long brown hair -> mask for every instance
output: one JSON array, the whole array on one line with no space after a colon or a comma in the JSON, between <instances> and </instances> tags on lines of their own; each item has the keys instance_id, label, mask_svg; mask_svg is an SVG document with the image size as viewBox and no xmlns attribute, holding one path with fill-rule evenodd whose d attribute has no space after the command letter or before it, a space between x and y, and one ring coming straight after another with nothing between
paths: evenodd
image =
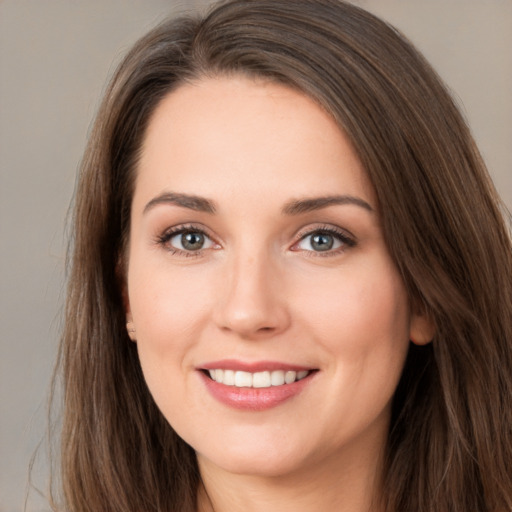
<instances>
[{"instance_id":1,"label":"long brown hair","mask_svg":"<svg viewBox=\"0 0 512 512\"><path fill-rule=\"evenodd\" d=\"M336 0L232 0L218 4L204 17L186 17L167 21L142 38L123 60L111 82L101 106L82 163L76 195L66 317L58 368L63 387L63 419L61 448L62 510L105 512L193 511L200 478L193 450L178 437L156 407L145 385L134 344L127 337L120 279L123 247L129 235L129 215L140 146L150 116L164 96L181 84L208 76L241 74L286 84L308 95L332 115L350 139L376 189L386 243L410 295L412 307L429 314L436 326L436 336L428 347L411 347L394 401L384 479L384 509L389 512L478 512L512 511L512 247L503 209L466 125L442 83L426 61L396 30L358 7Z\"/></svg>"}]
</instances>

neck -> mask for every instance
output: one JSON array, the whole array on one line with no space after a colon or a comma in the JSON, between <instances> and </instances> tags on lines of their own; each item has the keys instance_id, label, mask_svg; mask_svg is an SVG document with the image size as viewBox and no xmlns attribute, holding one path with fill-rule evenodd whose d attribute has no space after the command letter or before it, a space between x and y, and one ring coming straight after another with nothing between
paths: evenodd
<instances>
[{"instance_id":1,"label":"neck","mask_svg":"<svg viewBox=\"0 0 512 512\"><path fill-rule=\"evenodd\" d=\"M329 512L378 512L382 509L377 505L381 492L382 462L382 450L378 456L366 457L359 452L356 457L346 457L340 458L338 454L330 460L323 459L322 464L310 464L300 470L286 475L276 476L244 475L229 473L213 465L210 461L198 458L203 483L198 495L198 512L253 512L265 510L265 512L303 512L314 510Z\"/></svg>"}]
</instances>

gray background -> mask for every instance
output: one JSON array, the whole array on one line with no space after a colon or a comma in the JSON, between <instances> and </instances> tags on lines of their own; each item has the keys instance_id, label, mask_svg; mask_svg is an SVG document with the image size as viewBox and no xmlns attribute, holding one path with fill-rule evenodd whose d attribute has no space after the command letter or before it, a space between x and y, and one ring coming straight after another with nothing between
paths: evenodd
<instances>
[{"instance_id":1,"label":"gray background","mask_svg":"<svg viewBox=\"0 0 512 512\"><path fill-rule=\"evenodd\" d=\"M185 1L143 0L0 0L0 343L0 512L22 511L29 459L45 432L47 392L61 324L65 245L65 218L73 190L76 170L91 122L107 77L132 42L169 13L208 4L207 0ZM508 207L512 208L512 0L360 0L354 1L394 23L420 48L452 89L469 122L496 184ZM43 456L35 468L35 483L44 489L46 472ZM41 498L32 490L27 511L47 510Z\"/></svg>"}]
</instances>

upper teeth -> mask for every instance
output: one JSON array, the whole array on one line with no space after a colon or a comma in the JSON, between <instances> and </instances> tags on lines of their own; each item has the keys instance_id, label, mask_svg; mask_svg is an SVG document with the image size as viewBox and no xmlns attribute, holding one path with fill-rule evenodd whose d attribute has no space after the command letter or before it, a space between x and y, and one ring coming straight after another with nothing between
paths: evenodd
<instances>
[{"instance_id":1,"label":"upper teeth","mask_svg":"<svg viewBox=\"0 0 512 512\"><path fill-rule=\"evenodd\" d=\"M286 371L282 370L272 371L267 371L252 373L243 371L239 371L218 369L213 369L208 371L211 378L216 382L231 386L242 387L264 388L272 386L279 386L285 384L289 384L302 379L308 375L310 371Z\"/></svg>"}]
</instances>

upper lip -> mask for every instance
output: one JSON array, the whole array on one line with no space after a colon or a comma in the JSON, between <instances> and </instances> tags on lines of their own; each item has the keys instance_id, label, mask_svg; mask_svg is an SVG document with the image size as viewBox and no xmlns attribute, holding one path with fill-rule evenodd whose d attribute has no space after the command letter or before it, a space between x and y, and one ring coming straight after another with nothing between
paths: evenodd
<instances>
[{"instance_id":1,"label":"upper lip","mask_svg":"<svg viewBox=\"0 0 512 512\"><path fill-rule=\"evenodd\" d=\"M200 365L197 369L208 370L220 369L238 371L243 371L253 373L264 371L273 371L277 370L292 371L306 371L313 370L314 368L301 365L287 363L274 361L259 361L249 362L230 359L226 359L222 360L214 361Z\"/></svg>"}]
</instances>

